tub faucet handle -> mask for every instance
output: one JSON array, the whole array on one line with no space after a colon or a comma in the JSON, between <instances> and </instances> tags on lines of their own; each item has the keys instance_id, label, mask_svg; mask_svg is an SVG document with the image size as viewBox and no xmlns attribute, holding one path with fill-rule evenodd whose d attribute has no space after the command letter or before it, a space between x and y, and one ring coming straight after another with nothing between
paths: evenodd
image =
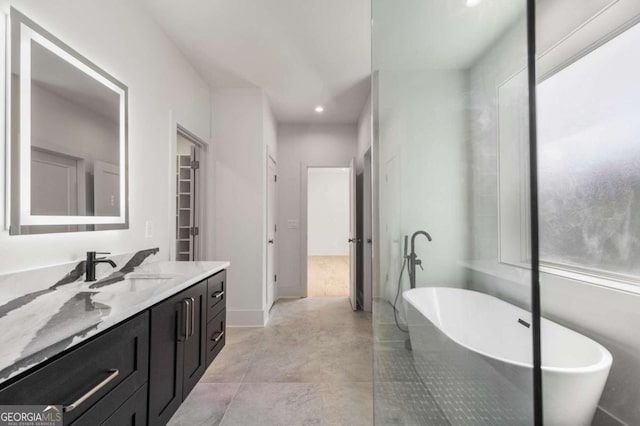
<instances>
[{"instance_id":1,"label":"tub faucet handle","mask_svg":"<svg viewBox=\"0 0 640 426\"><path fill-rule=\"evenodd\" d=\"M415 265L416 265L420 267L420 269L424 271L424 268L423 268L421 259L415 259L415 262L414 260Z\"/></svg>"}]
</instances>

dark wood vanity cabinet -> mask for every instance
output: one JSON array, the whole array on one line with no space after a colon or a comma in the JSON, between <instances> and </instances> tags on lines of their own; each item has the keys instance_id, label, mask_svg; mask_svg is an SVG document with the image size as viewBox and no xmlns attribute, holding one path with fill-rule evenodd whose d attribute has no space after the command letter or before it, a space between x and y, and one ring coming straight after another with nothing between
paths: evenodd
<instances>
[{"instance_id":1,"label":"dark wood vanity cabinet","mask_svg":"<svg viewBox=\"0 0 640 426\"><path fill-rule=\"evenodd\" d=\"M210 313L214 304L218 326L220 330L220 320L225 314L224 299L214 291L210 291L209 282L215 282L219 289L221 278L226 282L226 275L224 270L210 278L151 308L149 407L149 425L165 425L202 376L213 358L210 351L212 339L209 332L210 324ZM217 339L216 344L217 354L224 344L224 325L221 334L214 334L213 339ZM223 306L221 311L217 306Z\"/></svg>"},{"instance_id":2,"label":"dark wood vanity cabinet","mask_svg":"<svg viewBox=\"0 0 640 426\"><path fill-rule=\"evenodd\" d=\"M207 310L206 298L207 296L207 282L206 280L183 293L191 301L190 312L191 322L189 328L190 332L188 337L184 340L184 363L183 400L190 393L204 373L207 367L206 360L206 340Z\"/></svg>"},{"instance_id":3,"label":"dark wood vanity cabinet","mask_svg":"<svg viewBox=\"0 0 640 426\"><path fill-rule=\"evenodd\" d=\"M78 347L4 388L0 392L0 405L62 405L64 412L64 425L99 425L103 423L145 385L148 379L149 341L149 315L147 311L137 316ZM146 412L146 397L144 401L139 401L135 409Z\"/></svg>"},{"instance_id":4,"label":"dark wood vanity cabinet","mask_svg":"<svg viewBox=\"0 0 640 426\"><path fill-rule=\"evenodd\" d=\"M165 425L197 383L225 343L226 303L225 299L226 273L222 271L145 310L136 316L69 350L7 385L0 385L0 405L62 405L64 409L64 424L76 426Z\"/></svg>"},{"instance_id":5,"label":"dark wood vanity cabinet","mask_svg":"<svg viewBox=\"0 0 640 426\"><path fill-rule=\"evenodd\" d=\"M207 310L206 343L206 366L210 365L218 354L225 344L226 336L226 271L223 271L207 279L207 300L208 306Z\"/></svg>"}]
</instances>

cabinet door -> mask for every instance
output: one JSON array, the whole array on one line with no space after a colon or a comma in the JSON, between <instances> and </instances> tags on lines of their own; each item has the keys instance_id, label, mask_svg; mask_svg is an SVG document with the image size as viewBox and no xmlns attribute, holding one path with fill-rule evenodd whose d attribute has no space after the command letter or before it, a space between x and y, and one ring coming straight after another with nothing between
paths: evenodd
<instances>
[{"instance_id":1,"label":"cabinet door","mask_svg":"<svg viewBox=\"0 0 640 426\"><path fill-rule=\"evenodd\" d=\"M145 385L132 396L100 426L146 426L147 422L147 386Z\"/></svg>"},{"instance_id":2,"label":"cabinet door","mask_svg":"<svg viewBox=\"0 0 640 426\"><path fill-rule=\"evenodd\" d=\"M207 289L207 282L206 280L182 293L183 297L190 301L189 332L184 344L184 376L183 399L187 396L205 372L206 366L206 345Z\"/></svg>"},{"instance_id":3,"label":"cabinet door","mask_svg":"<svg viewBox=\"0 0 640 426\"><path fill-rule=\"evenodd\" d=\"M149 397L149 425L165 425L183 401L183 389L184 341L187 337L189 321L187 317L189 313L189 307L183 292L155 306L151 310Z\"/></svg>"}]
</instances>

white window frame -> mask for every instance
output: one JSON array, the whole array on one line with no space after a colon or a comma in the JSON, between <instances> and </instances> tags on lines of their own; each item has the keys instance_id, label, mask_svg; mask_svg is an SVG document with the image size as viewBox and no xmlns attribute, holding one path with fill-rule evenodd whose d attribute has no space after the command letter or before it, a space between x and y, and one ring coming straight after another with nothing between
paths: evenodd
<instances>
[{"instance_id":1,"label":"white window frame","mask_svg":"<svg viewBox=\"0 0 640 426\"><path fill-rule=\"evenodd\" d=\"M508 78L497 86L496 93L498 123L496 136L498 143L498 197L498 262L504 264L526 269L531 269L530 200L530 163L528 157L528 135L518 138L517 148L509 153L509 146L500 142L510 137L502 133L500 122L509 121L500 117L500 101L501 89L504 90L522 74L526 74L527 70L523 69ZM603 270L547 261L540 259L540 271L570 279L640 295L640 276L634 276ZM605 35L575 55L555 66L544 56L549 52L563 48L562 43L555 45L553 49L544 53L538 60L538 70L544 70L544 74L538 78L538 84L574 63L638 23L640 17L637 17ZM515 158L520 169L515 173L518 179L514 179L513 166ZM520 219L514 219L513 205L521 206L515 213ZM520 187L520 191L513 191L514 186ZM565 58L570 55L558 55ZM580 36L572 33L571 37Z\"/></svg>"}]
</instances>

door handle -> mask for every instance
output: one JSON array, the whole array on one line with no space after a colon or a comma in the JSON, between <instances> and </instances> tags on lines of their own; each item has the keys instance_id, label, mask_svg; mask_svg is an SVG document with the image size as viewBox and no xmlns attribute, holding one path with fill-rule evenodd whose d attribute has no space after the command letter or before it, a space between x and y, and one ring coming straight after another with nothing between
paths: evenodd
<instances>
[{"instance_id":1,"label":"door handle","mask_svg":"<svg viewBox=\"0 0 640 426\"><path fill-rule=\"evenodd\" d=\"M349 238L348 241L350 243L359 243L361 242L360 238Z\"/></svg>"},{"instance_id":2,"label":"door handle","mask_svg":"<svg viewBox=\"0 0 640 426\"><path fill-rule=\"evenodd\" d=\"M269 244L274 244L274 239L271 239L269 240L268 241Z\"/></svg>"},{"instance_id":3,"label":"door handle","mask_svg":"<svg viewBox=\"0 0 640 426\"><path fill-rule=\"evenodd\" d=\"M190 319L190 332L189 337L193 336L194 332L195 320L195 308L194 310L195 304L195 299L192 297L190 297L190 314L191 312Z\"/></svg>"},{"instance_id":4,"label":"door handle","mask_svg":"<svg viewBox=\"0 0 640 426\"><path fill-rule=\"evenodd\" d=\"M184 315L184 341L188 340L190 333L189 329L190 321L190 300L188 299L184 299L183 302L185 306Z\"/></svg>"},{"instance_id":5,"label":"door handle","mask_svg":"<svg viewBox=\"0 0 640 426\"><path fill-rule=\"evenodd\" d=\"M211 295L213 296L210 297L215 298L219 298L223 296L225 292L224 291L224 290L217 292Z\"/></svg>"},{"instance_id":6,"label":"door handle","mask_svg":"<svg viewBox=\"0 0 640 426\"><path fill-rule=\"evenodd\" d=\"M72 411L77 408L88 399L95 394L101 389L105 387L109 383L115 379L119 374L119 369L109 369L109 376L92 388L78 399L69 405L63 406L63 412L68 412Z\"/></svg>"}]
</instances>

